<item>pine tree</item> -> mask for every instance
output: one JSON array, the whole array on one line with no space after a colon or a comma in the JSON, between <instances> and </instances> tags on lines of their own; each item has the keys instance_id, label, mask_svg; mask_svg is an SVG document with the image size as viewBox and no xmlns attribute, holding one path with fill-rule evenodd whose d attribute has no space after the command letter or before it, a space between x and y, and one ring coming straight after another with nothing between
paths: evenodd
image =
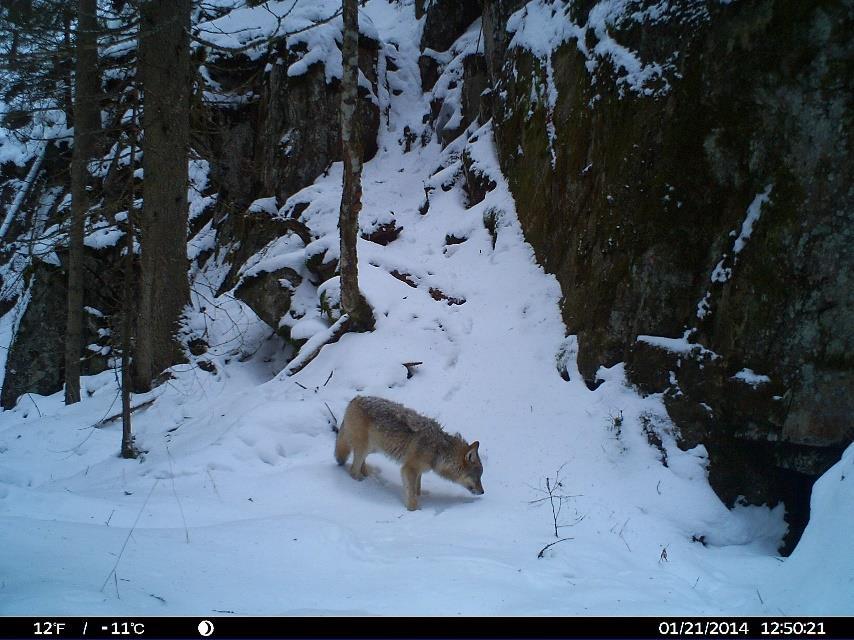
<instances>
[{"instance_id":1,"label":"pine tree","mask_svg":"<svg viewBox=\"0 0 854 640\"><path fill-rule=\"evenodd\" d=\"M65 404L72 404L80 401L80 360L82 347L84 230L89 200L87 192L88 164L94 153L97 133L100 128L99 85L97 42L98 28L96 12L97 0L78 0L78 13L76 35L75 87L74 98L74 141L71 169L71 220L69 236L67 316L65 342Z\"/></svg>"},{"instance_id":2,"label":"pine tree","mask_svg":"<svg viewBox=\"0 0 854 640\"><path fill-rule=\"evenodd\" d=\"M151 389L152 378L176 362L178 355L175 335L182 312L189 299L188 266L186 254L190 84L189 36L191 9L191 0L147 0L140 6L139 68L143 91L143 208L140 219L141 275L140 298L133 369L134 387L141 391Z\"/></svg>"}]
</instances>

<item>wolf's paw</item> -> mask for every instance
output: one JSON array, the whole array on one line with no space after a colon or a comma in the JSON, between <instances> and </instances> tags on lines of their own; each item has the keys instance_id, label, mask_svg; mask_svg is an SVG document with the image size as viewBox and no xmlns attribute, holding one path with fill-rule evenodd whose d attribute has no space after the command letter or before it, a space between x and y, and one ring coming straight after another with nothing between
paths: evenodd
<instances>
[{"instance_id":1,"label":"wolf's paw","mask_svg":"<svg viewBox=\"0 0 854 640\"><path fill-rule=\"evenodd\" d=\"M410 511L415 511L419 509L417 502L409 502L406 504L406 508Z\"/></svg>"},{"instance_id":2,"label":"wolf's paw","mask_svg":"<svg viewBox=\"0 0 854 640\"><path fill-rule=\"evenodd\" d=\"M361 472L363 476L377 476L381 474L379 468L365 463L362 467Z\"/></svg>"}]
</instances>

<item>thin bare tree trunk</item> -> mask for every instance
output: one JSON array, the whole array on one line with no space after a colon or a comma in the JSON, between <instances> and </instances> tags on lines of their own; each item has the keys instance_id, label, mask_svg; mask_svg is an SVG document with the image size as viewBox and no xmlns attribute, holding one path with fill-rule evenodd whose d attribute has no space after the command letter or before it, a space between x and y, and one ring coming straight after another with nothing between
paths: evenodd
<instances>
[{"instance_id":1,"label":"thin bare tree trunk","mask_svg":"<svg viewBox=\"0 0 854 640\"><path fill-rule=\"evenodd\" d=\"M96 137L101 125L98 100L99 88L97 37L96 0L79 0L76 45L74 112L74 143L71 168L71 221L69 233L67 317L65 341L65 404L72 404L80 401L80 362L82 346L84 234L85 222L89 201L86 189L88 178L88 163L94 153Z\"/></svg>"},{"instance_id":2,"label":"thin bare tree trunk","mask_svg":"<svg viewBox=\"0 0 854 640\"><path fill-rule=\"evenodd\" d=\"M191 1L187 0L146 0L141 6L140 46L139 50L140 70L144 93L143 124L143 206L140 222L141 266L140 299L133 366L134 388L139 391L149 390L155 376L176 362L180 356L175 338L181 314L189 298L188 265L186 252L190 77L189 34Z\"/></svg>"},{"instance_id":3,"label":"thin bare tree trunk","mask_svg":"<svg viewBox=\"0 0 854 640\"><path fill-rule=\"evenodd\" d=\"M358 85L358 0L343 0L343 19L344 25L342 50L343 64L341 118L341 137L344 168L342 196L339 217L340 243L340 255L339 264L341 284L341 308L349 317L349 331L367 331L374 327L373 311L359 290L358 277L357 241L359 228L358 223L361 207L362 139L357 113Z\"/></svg>"}]
</instances>

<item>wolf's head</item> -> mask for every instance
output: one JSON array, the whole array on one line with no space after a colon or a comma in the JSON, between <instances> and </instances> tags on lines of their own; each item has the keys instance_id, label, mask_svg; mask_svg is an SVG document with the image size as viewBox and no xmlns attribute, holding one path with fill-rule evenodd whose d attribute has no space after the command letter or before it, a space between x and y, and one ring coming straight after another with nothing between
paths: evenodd
<instances>
[{"instance_id":1,"label":"wolf's head","mask_svg":"<svg viewBox=\"0 0 854 640\"><path fill-rule=\"evenodd\" d=\"M469 490L472 494L479 495L485 494L481 481L481 477L483 472L483 467L478 452L479 442L475 440L465 451L461 468L462 472L457 482Z\"/></svg>"}]
</instances>

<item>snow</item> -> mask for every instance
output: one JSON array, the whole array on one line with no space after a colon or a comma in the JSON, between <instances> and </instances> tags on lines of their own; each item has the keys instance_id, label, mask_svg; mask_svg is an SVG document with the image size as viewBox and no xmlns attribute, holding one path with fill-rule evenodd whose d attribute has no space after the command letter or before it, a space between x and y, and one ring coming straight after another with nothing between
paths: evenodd
<instances>
[{"instance_id":1,"label":"snow","mask_svg":"<svg viewBox=\"0 0 854 640\"><path fill-rule=\"evenodd\" d=\"M0 125L0 165L10 162L20 167L24 167L34 159L45 153L46 143L69 138L73 135L73 131L65 126L65 114L51 99L36 100L34 104L26 104L23 110L32 111L32 122L21 130L10 130ZM7 114L15 112L21 105L9 103L0 98L0 122L4 121Z\"/></svg>"},{"instance_id":2,"label":"snow","mask_svg":"<svg viewBox=\"0 0 854 640\"><path fill-rule=\"evenodd\" d=\"M272 241L265 249L254 256L241 268L240 273L245 278L250 278L264 272L274 272L285 267L289 267L299 272L304 270L305 260L304 243L297 235L286 235Z\"/></svg>"},{"instance_id":3,"label":"snow","mask_svg":"<svg viewBox=\"0 0 854 640\"><path fill-rule=\"evenodd\" d=\"M838 462L814 483L810 508L810 521L799 544L791 555L769 575L765 592L777 601L779 609L789 615L799 611L809 611L814 615L851 615L854 590L854 547L851 543L851 532L854 525L854 445L849 445Z\"/></svg>"},{"instance_id":4,"label":"snow","mask_svg":"<svg viewBox=\"0 0 854 640\"><path fill-rule=\"evenodd\" d=\"M850 542L854 448L815 486L813 519L793 557L781 562L776 553L785 528L781 506L727 509L708 486L706 449L680 450L660 396L639 397L626 383L623 364L600 370L601 386L590 392L576 368L577 339L566 335L560 312L561 287L538 264L522 233L508 185L498 165L490 122L444 149L434 140L405 154L399 138L406 125L420 138L430 102L418 83L418 26L411 4L371 0L363 10L383 43L394 43L397 71L387 73L389 84L404 91L390 100L376 155L363 169L363 225L393 210L403 233L386 247L359 239L360 288L376 311L376 331L344 335L294 375L293 351L231 293L213 297L228 270L223 248L193 273L192 300L181 335L206 339L208 352L173 368L170 382L134 398L133 425L142 460L119 459L120 422L106 419L118 412L115 371L83 378L83 402L65 407L60 392L47 397L29 394L0 416L0 614L177 615L752 615L851 613L852 550ZM334 462L332 425L357 393L385 396L438 419L447 430L481 442L486 494L478 497L429 473L420 511L405 511L398 465L376 454L368 459L377 472L357 484ZM338 163L282 206L309 203L299 217L318 239L307 246L291 235L273 241L242 267L243 276L301 263L316 251L336 256L342 166ZM293 296L298 315L284 319L307 354L335 329L319 312L320 293L335 294L337 278L318 288L305 277ZM462 152L497 185L482 202L468 209L459 179ZM572 539L539 551L555 540L551 509L542 499L547 478L562 485L561 534ZM638 337L681 353L703 348L682 338ZM195 237L190 253L213 247L210 224ZM449 184L432 192L427 215L418 213L426 184ZM431 296L431 288L466 301L452 306ZM668 463L648 440L645 428L659 435ZM0 320L0 340L10 337L12 311ZM449 232L467 240L446 248ZM405 362L422 362L408 379ZM413 287L390 273L410 274ZM212 373L198 367L202 359L213 365ZM483 225L495 220L495 238Z\"/></svg>"},{"instance_id":5,"label":"snow","mask_svg":"<svg viewBox=\"0 0 854 640\"><path fill-rule=\"evenodd\" d=\"M731 254L724 254L714 268L710 276L710 281L714 283L723 284L730 280L739 255L746 245L747 241L751 236L756 223L760 218L763 206L770 201L770 196L774 185L769 183L763 191L756 195L748 207L739 232L734 242ZM704 319L711 311L711 291L707 291L697 306L697 318ZM737 232L733 231L730 235L735 236Z\"/></svg>"},{"instance_id":6,"label":"snow","mask_svg":"<svg viewBox=\"0 0 854 640\"><path fill-rule=\"evenodd\" d=\"M570 4L559 0L532 0L509 18L506 30L513 34L509 46L525 49L540 60L546 73L548 102L550 113L554 110L557 94L553 79L551 58L554 50L573 39L577 49L586 59L586 66L593 82L602 61L608 61L614 70L614 80L623 96L626 89L641 96L659 96L669 92L670 86L665 74L672 69L672 64L653 61L645 63L638 53L619 43L611 34L611 28L629 18L640 22L653 21L661 17L654 12L631 12L632 3L627 0L601 0L591 7L585 25L576 24L570 17ZM595 35L595 45L589 50L588 40Z\"/></svg>"},{"instance_id":7,"label":"snow","mask_svg":"<svg viewBox=\"0 0 854 640\"><path fill-rule=\"evenodd\" d=\"M17 213L39 174L40 169L48 148L48 143L43 143L40 149L35 157L24 181L19 187L13 202L8 207L2 225L0 225L0 241L4 238Z\"/></svg>"},{"instance_id":8,"label":"snow","mask_svg":"<svg viewBox=\"0 0 854 640\"><path fill-rule=\"evenodd\" d=\"M763 205L769 201L773 186L769 184L764 191L758 194L751 203L747 210L747 214L741 226L740 232L733 245L733 254L738 254L741 252L752 233L755 223L759 220Z\"/></svg>"},{"instance_id":9,"label":"snow","mask_svg":"<svg viewBox=\"0 0 854 640\"><path fill-rule=\"evenodd\" d=\"M124 232L116 227L111 227L104 223L98 225L85 236L84 241L85 246L97 250L116 246L124 236Z\"/></svg>"},{"instance_id":10,"label":"snow","mask_svg":"<svg viewBox=\"0 0 854 640\"><path fill-rule=\"evenodd\" d=\"M342 78L343 69L340 46L343 21L340 16L341 4L332 0L314 0L310 2L295 2L291 0L270 0L257 6L234 9L223 16L199 25L196 30L205 41L223 49L242 50L251 59L256 60L267 52L272 41L278 38L284 38L286 47L297 59L290 63L287 70L287 76L294 77L305 74L312 65L319 63L324 65L327 82ZM359 12L359 34L378 41L379 35L367 12ZM223 55L216 49L212 49L213 55ZM360 76L360 83L368 81Z\"/></svg>"},{"instance_id":11,"label":"snow","mask_svg":"<svg viewBox=\"0 0 854 640\"><path fill-rule=\"evenodd\" d=\"M441 103L442 107L436 121L437 132L443 129L456 130L460 126L462 119L462 93L464 69L463 65L465 60L468 56L483 52L483 46L481 30L481 19L476 19L466 31L452 46L447 52L436 52L429 48L424 50L423 54L437 60L443 67L440 75L431 91L432 99Z\"/></svg>"},{"instance_id":12,"label":"snow","mask_svg":"<svg viewBox=\"0 0 854 640\"><path fill-rule=\"evenodd\" d=\"M266 213L272 215L278 214L278 208L276 204L276 197L267 197L263 198L257 199L251 203L248 209L248 213Z\"/></svg>"},{"instance_id":13,"label":"snow","mask_svg":"<svg viewBox=\"0 0 854 640\"><path fill-rule=\"evenodd\" d=\"M658 336L642 335L637 336L637 341L646 343L664 350L683 355L690 355L695 353L699 353L714 359L721 358L718 354L698 343L689 342L690 330L679 338L674 338Z\"/></svg>"},{"instance_id":14,"label":"snow","mask_svg":"<svg viewBox=\"0 0 854 640\"><path fill-rule=\"evenodd\" d=\"M190 223L204 213L207 208L215 203L216 199L216 195L203 195L208 186L210 168L208 160L200 159L191 159L188 165L188 176L189 180L188 195L189 208L188 211L188 218Z\"/></svg>"},{"instance_id":15,"label":"snow","mask_svg":"<svg viewBox=\"0 0 854 640\"><path fill-rule=\"evenodd\" d=\"M755 373L752 369L744 368L732 376L733 378L741 381L755 388L762 384L770 383L771 379L767 375Z\"/></svg>"}]
</instances>

